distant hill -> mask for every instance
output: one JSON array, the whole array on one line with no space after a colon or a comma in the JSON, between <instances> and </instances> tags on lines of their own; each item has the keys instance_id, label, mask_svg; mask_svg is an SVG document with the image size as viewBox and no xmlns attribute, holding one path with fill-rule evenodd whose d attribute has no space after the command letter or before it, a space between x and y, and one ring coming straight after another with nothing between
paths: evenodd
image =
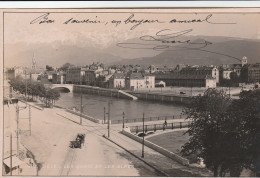
<instances>
[{"instance_id":1,"label":"distant hill","mask_svg":"<svg viewBox=\"0 0 260 178\"><path fill-rule=\"evenodd\" d=\"M94 45L90 42L83 45L76 42L76 45L69 42L65 42L57 41L51 44L45 43L34 44L18 43L10 45L5 44L4 50L5 48L4 54L5 66L22 65L31 65L32 56L34 52L37 64L37 65L44 67L47 65L58 67L68 62L77 65L86 65L95 62L102 62L106 64L138 64L146 66L152 64L160 66L170 65L174 66L178 64L203 65L214 65L236 63L240 61L227 56L232 56L240 59L244 56L247 56L249 63L253 63L260 62L260 40L237 39L235 38L221 37L209 36L211 37L199 36L186 36L181 39L189 39L193 41L206 40L213 43L202 50L217 52L213 53L195 50L156 51L149 49L131 49L118 47L116 43L111 44L109 47L104 49ZM136 38L135 38L124 41L119 41L122 43L138 43L143 42ZM82 41L89 41L85 37ZM148 44L155 42L147 42ZM215 54L220 53L225 55Z\"/></svg>"},{"instance_id":2,"label":"distant hill","mask_svg":"<svg viewBox=\"0 0 260 178\"><path fill-rule=\"evenodd\" d=\"M59 67L68 62L75 65L86 65L95 62L101 62L105 63L110 62L115 63L123 59L122 58L109 53L106 53L101 50L100 49L88 46L84 47L74 46L76 45L65 44L65 45L59 42L53 44L49 44L43 43L45 44L28 45L21 43L14 46L10 46L6 45L5 48L5 54L4 58L6 66L14 65L18 66L19 65L31 65L33 53L35 53L36 62L38 66L44 67L47 65Z\"/></svg>"},{"instance_id":3,"label":"distant hill","mask_svg":"<svg viewBox=\"0 0 260 178\"><path fill-rule=\"evenodd\" d=\"M136 64L147 66L151 64L160 66L169 65L174 66L178 64L203 65L215 65L237 63L241 63L235 58L242 59L243 56L247 56L249 63L253 63L260 62L260 41L247 40L243 39L232 39L220 37L220 38L215 37L202 38L207 40L213 43L212 45L209 45L205 48L202 49L205 50L210 51L214 53L196 50L185 50L165 51L161 52L161 53L151 57L147 57L131 59L121 61L122 63L127 64L131 63ZM200 37L197 39L203 39Z\"/></svg>"}]
</instances>

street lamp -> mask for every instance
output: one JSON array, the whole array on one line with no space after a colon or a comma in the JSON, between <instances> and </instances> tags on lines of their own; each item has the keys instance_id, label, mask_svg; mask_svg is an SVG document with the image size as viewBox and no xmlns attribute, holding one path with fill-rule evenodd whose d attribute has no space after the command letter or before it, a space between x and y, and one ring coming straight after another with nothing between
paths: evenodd
<instances>
[{"instance_id":1,"label":"street lamp","mask_svg":"<svg viewBox=\"0 0 260 178\"><path fill-rule=\"evenodd\" d=\"M125 118L125 113L123 111L123 128L125 128L125 123L124 116Z\"/></svg>"},{"instance_id":2,"label":"street lamp","mask_svg":"<svg viewBox=\"0 0 260 178\"><path fill-rule=\"evenodd\" d=\"M144 112L143 114L143 136L142 149L142 158L144 158Z\"/></svg>"}]
</instances>

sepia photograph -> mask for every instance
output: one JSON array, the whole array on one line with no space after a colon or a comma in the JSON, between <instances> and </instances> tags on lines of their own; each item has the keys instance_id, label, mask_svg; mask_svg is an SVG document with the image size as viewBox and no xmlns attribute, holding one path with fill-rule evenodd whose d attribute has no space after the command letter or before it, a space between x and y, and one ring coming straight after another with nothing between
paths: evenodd
<instances>
[{"instance_id":1,"label":"sepia photograph","mask_svg":"<svg viewBox=\"0 0 260 178\"><path fill-rule=\"evenodd\" d=\"M2 176L39 177L53 176L58 177L192 177L260 177L260 8L103 8L61 9L39 8L37 9L0 9L1 14L2 72L1 88L2 92L1 139Z\"/></svg>"}]
</instances>

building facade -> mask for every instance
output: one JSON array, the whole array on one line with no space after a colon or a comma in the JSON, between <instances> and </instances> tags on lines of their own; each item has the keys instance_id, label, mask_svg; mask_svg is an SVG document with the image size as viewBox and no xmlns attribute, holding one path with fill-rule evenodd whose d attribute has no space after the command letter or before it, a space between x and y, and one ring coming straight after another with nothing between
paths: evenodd
<instances>
[{"instance_id":1,"label":"building facade","mask_svg":"<svg viewBox=\"0 0 260 178\"><path fill-rule=\"evenodd\" d=\"M217 84L216 78L214 78L208 75L195 75L197 76L189 75L183 75L165 74L160 74L155 76L156 82L164 81L166 85L167 86L186 87L200 87L215 88Z\"/></svg>"},{"instance_id":2,"label":"building facade","mask_svg":"<svg viewBox=\"0 0 260 178\"><path fill-rule=\"evenodd\" d=\"M248 82L254 83L259 82L260 82L260 63L255 63L257 64L252 64L248 65Z\"/></svg>"},{"instance_id":3,"label":"building facade","mask_svg":"<svg viewBox=\"0 0 260 178\"><path fill-rule=\"evenodd\" d=\"M122 73L116 73L110 78L109 83L109 88L124 89L125 87L125 75Z\"/></svg>"},{"instance_id":4,"label":"building facade","mask_svg":"<svg viewBox=\"0 0 260 178\"><path fill-rule=\"evenodd\" d=\"M141 73L131 73L126 76L126 89L135 90L149 88L154 88L155 86L155 76L153 75L144 74L144 75Z\"/></svg>"},{"instance_id":5,"label":"building facade","mask_svg":"<svg viewBox=\"0 0 260 178\"><path fill-rule=\"evenodd\" d=\"M183 67L180 72L181 75L185 75L188 76L186 75L197 76L204 76L202 75L206 76L207 75L213 78L215 78L217 83L219 83L219 69L217 67L213 66L214 67L202 66L189 67L191 66L187 67Z\"/></svg>"},{"instance_id":6,"label":"building facade","mask_svg":"<svg viewBox=\"0 0 260 178\"><path fill-rule=\"evenodd\" d=\"M85 77L85 74L86 68L78 67L72 67L68 69L66 73L66 83L69 84L82 84L83 81Z\"/></svg>"}]
</instances>

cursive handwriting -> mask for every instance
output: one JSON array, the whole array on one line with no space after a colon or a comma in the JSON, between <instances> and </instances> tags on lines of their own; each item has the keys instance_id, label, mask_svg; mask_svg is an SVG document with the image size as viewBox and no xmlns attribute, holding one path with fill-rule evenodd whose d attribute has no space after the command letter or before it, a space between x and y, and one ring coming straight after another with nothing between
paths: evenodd
<instances>
[{"instance_id":1,"label":"cursive handwriting","mask_svg":"<svg viewBox=\"0 0 260 178\"><path fill-rule=\"evenodd\" d=\"M185 20L181 20L173 19L168 22L170 23L199 23L206 22L210 24L237 24L234 22L213 22L213 20L211 19L213 16L214 15L210 14L206 16L207 17L203 19L199 19Z\"/></svg>"},{"instance_id":2,"label":"cursive handwriting","mask_svg":"<svg viewBox=\"0 0 260 178\"><path fill-rule=\"evenodd\" d=\"M156 19L151 20L147 19L143 19L139 20L134 19L134 14L132 14L123 22L126 24L134 24L130 29L130 30L134 30L134 29L142 24L148 24L161 23L165 23L162 21L160 21Z\"/></svg>"},{"instance_id":3,"label":"cursive handwriting","mask_svg":"<svg viewBox=\"0 0 260 178\"><path fill-rule=\"evenodd\" d=\"M215 22L213 19L213 14L211 14L207 15L204 19L189 19L181 20L174 18L167 22L163 21L160 20L156 18L152 19L146 19L142 18L140 19L136 18L134 13L123 20L117 20L113 19L109 21L103 21L96 16L92 19L88 18L82 19L78 19L71 17L63 22L63 24L105 24L103 25L111 24L115 25L115 27L121 26L122 24L126 25L130 25L130 30L133 30L140 26L144 24L158 24L165 23L172 24L176 23L183 24L200 23L219 24L237 24L233 22ZM42 15L41 15L30 22L30 24L51 24L57 22L54 20L49 18L50 14L51 13L46 13Z\"/></svg>"},{"instance_id":4,"label":"cursive handwriting","mask_svg":"<svg viewBox=\"0 0 260 178\"><path fill-rule=\"evenodd\" d=\"M49 19L49 17L47 17L51 14L49 13L45 13L47 14L44 14L36 18L29 23L31 24L35 24L36 23L41 24L45 23L50 24L48 23L53 23L56 21L54 20Z\"/></svg>"},{"instance_id":5,"label":"cursive handwriting","mask_svg":"<svg viewBox=\"0 0 260 178\"><path fill-rule=\"evenodd\" d=\"M143 42L137 43L118 43L117 46L119 47L133 49L145 49L159 51L165 51L186 50L196 50L208 53L210 53L227 57L232 58L237 60L241 60L238 58L225 54L205 49L208 46L214 44L211 42L207 41L203 39L189 40L191 39L185 40L177 39L184 35L189 33L193 31L192 29L185 30L177 32L173 32L172 30L168 29L164 29L159 31L153 36L149 35L142 36L138 39L142 41Z\"/></svg>"},{"instance_id":6,"label":"cursive handwriting","mask_svg":"<svg viewBox=\"0 0 260 178\"><path fill-rule=\"evenodd\" d=\"M69 18L71 19L65 21L63 24L66 24L73 23L71 24L76 23L87 23L94 24L98 24L103 23L99 20L95 19L88 19L78 20L73 18ZM96 15L95 18L98 18Z\"/></svg>"},{"instance_id":7,"label":"cursive handwriting","mask_svg":"<svg viewBox=\"0 0 260 178\"><path fill-rule=\"evenodd\" d=\"M173 32L172 30L168 29L164 29L159 31L153 36L149 35L142 36L138 38L143 42L137 43L119 43L116 45L123 48L138 49L142 49L163 50L172 50L176 48L179 49L201 49L206 47L207 46L213 44L210 42L202 39L198 40L193 40L193 41L189 39L184 40L180 39L180 37L193 31L192 29L185 30L177 32Z\"/></svg>"}]
</instances>

